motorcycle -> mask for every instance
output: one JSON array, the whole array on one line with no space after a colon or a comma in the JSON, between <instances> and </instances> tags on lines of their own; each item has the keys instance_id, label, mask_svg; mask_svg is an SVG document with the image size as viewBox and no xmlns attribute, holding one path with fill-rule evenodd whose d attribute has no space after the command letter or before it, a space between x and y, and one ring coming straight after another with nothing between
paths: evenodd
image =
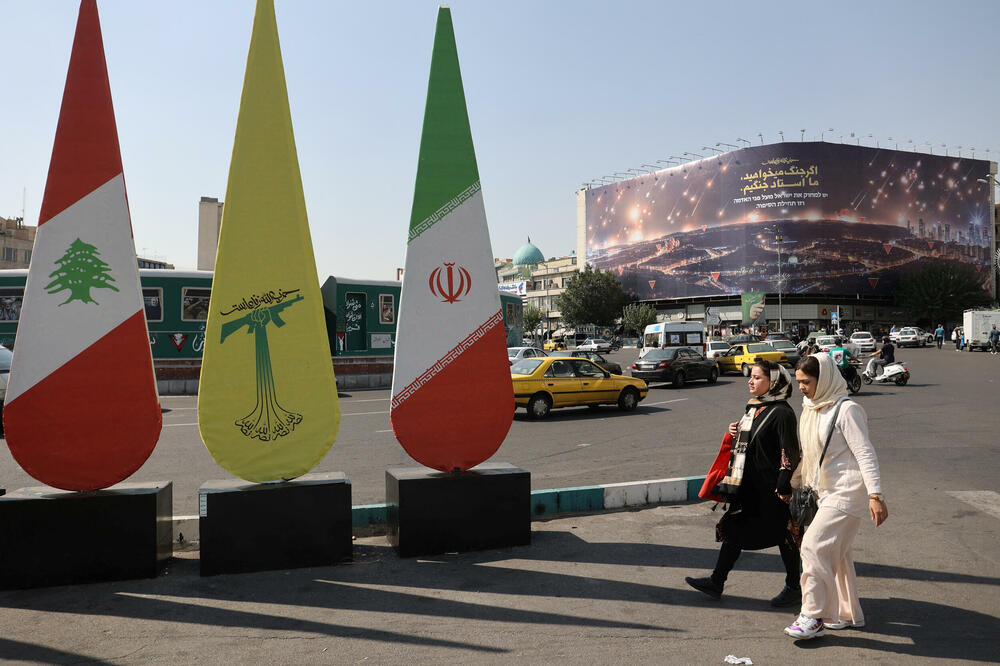
<instances>
[{"instance_id":1,"label":"motorcycle","mask_svg":"<svg viewBox=\"0 0 1000 666\"><path fill-rule=\"evenodd\" d=\"M862 383L862 379L858 372L857 368L853 364L845 368L840 368L840 371L846 382L849 391L852 395L857 393L860 391Z\"/></svg>"},{"instance_id":2,"label":"motorcycle","mask_svg":"<svg viewBox=\"0 0 1000 666\"><path fill-rule=\"evenodd\" d=\"M874 358L869 361L866 369L861 377L862 381L867 385L874 383L894 383L899 386L905 385L908 381L910 377L910 373L908 369L902 361L896 361L884 366L881 374L877 374Z\"/></svg>"}]
</instances>

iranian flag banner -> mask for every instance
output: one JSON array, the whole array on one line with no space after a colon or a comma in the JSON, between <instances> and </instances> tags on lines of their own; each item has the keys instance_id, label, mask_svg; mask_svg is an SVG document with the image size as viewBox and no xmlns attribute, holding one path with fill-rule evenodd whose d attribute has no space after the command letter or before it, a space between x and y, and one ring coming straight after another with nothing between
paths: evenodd
<instances>
[{"instance_id":1,"label":"iranian flag banner","mask_svg":"<svg viewBox=\"0 0 1000 666\"><path fill-rule=\"evenodd\" d=\"M17 462L37 480L58 488L83 491L105 488L127 478L145 462L159 438L161 417L152 364L120 152L98 14L95 0L82 1L26 285L3 416L8 446Z\"/></svg>"},{"instance_id":2,"label":"iranian flag banner","mask_svg":"<svg viewBox=\"0 0 1000 666\"><path fill-rule=\"evenodd\" d=\"M486 460L500 447L512 423L514 403L505 332L489 234L460 71L450 9L442 6L438 13L399 310L390 414L394 434L409 455L425 466L448 472L466 470Z\"/></svg>"}]
</instances>

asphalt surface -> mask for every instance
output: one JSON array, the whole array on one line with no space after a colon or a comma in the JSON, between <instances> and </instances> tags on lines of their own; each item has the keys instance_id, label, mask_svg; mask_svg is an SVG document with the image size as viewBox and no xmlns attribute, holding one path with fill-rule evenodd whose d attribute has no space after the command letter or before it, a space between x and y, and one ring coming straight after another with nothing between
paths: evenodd
<instances>
[{"instance_id":1,"label":"asphalt surface","mask_svg":"<svg viewBox=\"0 0 1000 666\"><path fill-rule=\"evenodd\" d=\"M795 611L769 608L766 601L781 588L781 563L775 550L743 554L719 603L686 587L683 576L707 574L717 554L710 503L696 503L535 521L530 547L401 560L381 537L357 540L354 563L337 566L207 578L197 576L197 550L179 552L164 575L156 579L0 593L0 660L61 663L432 662L596 662L720 663L730 653L756 663L810 663L997 662L1000 658L1000 489L998 457L1000 357L929 348L899 352L914 374L909 386L867 386L857 398L869 414L872 437L879 454L890 514L887 523L876 530L867 520L854 546L860 587L869 626L798 644L780 633ZM713 458L724 426L738 415L746 396L742 378L732 374L715 386L694 384L679 390L655 387L638 412L563 410L544 422L527 421L520 412L497 458L529 469L536 488L638 480L703 473ZM319 471L344 470L354 482L355 503L382 500L384 467L409 463L388 431L387 392L359 392L343 399L343 431ZM192 398L167 399L165 438L134 480L173 478L176 504L188 512L185 496L206 479L225 477L196 439L195 421ZM16 468L4 448L0 476L8 489L35 484Z\"/></svg>"}]
</instances>

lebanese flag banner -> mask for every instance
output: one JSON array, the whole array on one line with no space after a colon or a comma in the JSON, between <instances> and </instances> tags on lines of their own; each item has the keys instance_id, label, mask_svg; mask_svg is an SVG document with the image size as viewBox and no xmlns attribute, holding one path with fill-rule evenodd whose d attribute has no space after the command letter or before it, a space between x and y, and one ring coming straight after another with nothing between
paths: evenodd
<instances>
[{"instance_id":1,"label":"lebanese flag banner","mask_svg":"<svg viewBox=\"0 0 1000 666\"><path fill-rule=\"evenodd\" d=\"M339 433L340 409L295 144L274 9L273 0L257 0L228 181L206 329L198 402L198 420L202 439L214 459L230 473L252 482L292 479L308 472L324 458Z\"/></svg>"},{"instance_id":2,"label":"lebanese flag banner","mask_svg":"<svg viewBox=\"0 0 1000 666\"><path fill-rule=\"evenodd\" d=\"M7 442L14 459L35 479L60 489L82 491L102 489L126 479L146 461L158 440L162 421L143 306L119 145L96 1L82 0L20 316L3 416Z\"/></svg>"},{"instance_id":3,"label":"lebanese flag banner","mask_svg":"<svg viewBox=\"0 0 1000 666\"><path fill-rule=\"evenodd\" d=\"M514 409L513 387L505 351L506 339L488 229L449 7L440 7L438 13L398 317L390 417L395 436L410 456L420 464L443 471L466 470L486 460L500 447L511 425Z\"/></svg>"}]
</instances>

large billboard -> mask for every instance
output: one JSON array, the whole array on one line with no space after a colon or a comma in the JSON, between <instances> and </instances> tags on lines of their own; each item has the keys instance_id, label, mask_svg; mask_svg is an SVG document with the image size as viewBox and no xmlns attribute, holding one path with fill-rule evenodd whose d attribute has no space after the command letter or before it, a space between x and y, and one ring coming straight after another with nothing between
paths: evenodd
<instances>
[{"instance_id":1,"label":"large billboard","mask_svg":"<svg viewBox=\"0 0 1000 666\"><path fill-rule=\"evenodd\" d=\"M889 299L907 273L934 259L951 259L970 264L981 274L983 287L991 289L992 222L990 186L976 181L991 171L989 161L820 142L788 142L741 149L598 188L585 191L584 245L588 264L618 273L625 289L642 300L779 291L779 267L783 293L846 294Z\"/></svg>"}]
</instances>

